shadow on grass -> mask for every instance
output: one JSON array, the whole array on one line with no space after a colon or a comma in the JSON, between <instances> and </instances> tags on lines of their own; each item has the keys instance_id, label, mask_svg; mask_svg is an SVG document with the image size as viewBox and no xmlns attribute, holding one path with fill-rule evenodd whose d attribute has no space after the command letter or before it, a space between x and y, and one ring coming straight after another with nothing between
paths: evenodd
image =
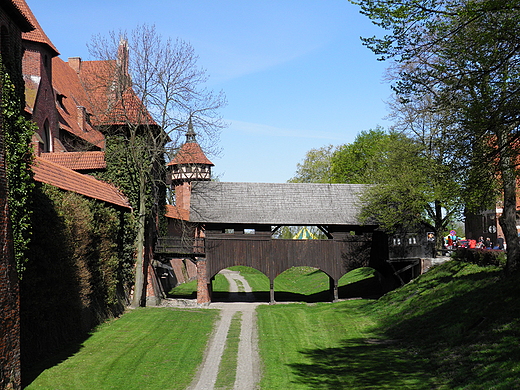
<instances>
[{"instance_id":1,"label":"shadow on grass","mask_svg":"<svg viewBox=\"0 0 520 390\"><path fill-rule=\"evenodd\" d=\"M520 388L520 303L518 299L520 288L517 278L498 278L488 273L477 273L458 277L457 282L451 281L452 287L448 285L446 294L448 298L441 303L434 304L435 299L431 299L431 309L424 310L424 306L428 307L428 301L417 300L417 304L399 313L400 319L381 319L382 329L388 338L400 338L411 349L428 358L431 368L448 383L449 388L507 389Z\"/></svg>"},{"instance_id":2,"label":"shadow on grass","mask_svg":"<svg viewBox=\"0 0 520 390\"><path fill-rule=\"evenodd\" d=\"M310 360L310 364L290 364L298 378L296 382L304 384L313 389L381 389L385 388L394 389L404 388L423 389L431 389L436 387L435 379L429 374L426 362L417 357L412 357L397 345L379 340L371 340L355 339L344 342L340 347L301 351L303 355Z\"/></svg>"},{"instance_id":3,"label":"shadow on grass","mask_svg":"<svg viewBox=\"0 0 520 390\"><path fill-rule=\"evenodd\" d=\"M36 378L46 370L56 366L74 355L82 349L83 344L91 335L87 335L78 342L72 343L65 347L59 352L40 361L29 366L24 366L23 361L22 362L22 388L29 386Z\"/></svg>"},{"instance_id":4,"label":"shadow on grass","mask_svg":"<svg viewBox=\"0 0 520 390\"><path fill-rule=\"evenodd\" d=\"M520 284L517 276L505 278L499 269L487 268L476 269L471 265L454 262L420 278L372 303L368 302L361 309L379 323L370 331L381 336L381 341L350 340L335 348L300 351L310 360L310 364L299 364L291 365L298 377L297 381L315 389L371 388L450 389L520 389Z\"/></svg>"}]
</instances>

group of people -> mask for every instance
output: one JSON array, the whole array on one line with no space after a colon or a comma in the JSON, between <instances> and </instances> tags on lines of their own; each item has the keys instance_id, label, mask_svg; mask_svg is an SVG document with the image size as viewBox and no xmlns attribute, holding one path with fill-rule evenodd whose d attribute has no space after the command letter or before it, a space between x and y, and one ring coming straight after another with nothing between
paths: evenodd
<instances>
[{"instance_id":1,"label":"group of people","mask_svg":"<svg viewBox=\"0 0 520 390\"><path fill-rule=\"evenodd\" d=\"M445 245L447 249L463 248L478 249L489 249L504 250L505 246L504 243L504 239L501 235L497 238L497 242L494 244L489 237L485 238L482 235L478 240L470 239L469 240L461 238L451 236L447 236L445 241Z\"/></svg>"},{"instance_id":2,"label":"group of people","mask_svg":"<svg viewBox=\"0 0 520 390\"><path fill-rule=\"evenodd\" d=\"M503 250L504 248L504 239L501 235L497 238L497 242L494 246L490 238L488 237L484 240L485 239L481 236L478 241L475 245L474 247L478 249L490 249Z\"/></svg>"}]
</instances>

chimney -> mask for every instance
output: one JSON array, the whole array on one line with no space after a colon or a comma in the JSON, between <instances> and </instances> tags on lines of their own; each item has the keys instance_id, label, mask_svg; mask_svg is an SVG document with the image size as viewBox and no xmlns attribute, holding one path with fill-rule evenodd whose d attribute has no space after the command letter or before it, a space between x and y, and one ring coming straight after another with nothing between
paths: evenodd
<instances>
[{"instance_id":1,"label":"chimney","mask_svg":"<svg viewBox=\"0 0 520 390\"><path fill-rule=\"evenodd\" d=\"M129 87L131 83L129 73L129 53L128 42L125 38L121 36L118 48L117 58L116 62L117 66L118 78L118 83L121 93L125 91Z\"/></svg>"},{"instance_id":2,"label":"chimney","mask_svg":"<svg viewBox=\"0 0 520 390\"><path fill-rule=\"evenodd\" d=\"M81 130L86 131L87 115L86 108L82 106L77 106L77 120Z\"/></svg>"},{"instance_id":3,"label":"chimney","mask_svg":"<svg viewBox=\"0 0 520 390\"><path fill-rule=\"evenodd\" d=\"M77 74L79 74L81 69L81 61L82 63L81 57L69 57L68 59L68 63L71 68L75 70Z\"/></svg>"}]
</instances>

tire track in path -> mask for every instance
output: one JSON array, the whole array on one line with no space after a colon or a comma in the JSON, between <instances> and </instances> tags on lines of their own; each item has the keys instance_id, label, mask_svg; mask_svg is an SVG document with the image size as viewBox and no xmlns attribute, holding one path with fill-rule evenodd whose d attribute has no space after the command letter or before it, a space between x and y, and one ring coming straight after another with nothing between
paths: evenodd
<instances>
[{"instance_id":1,"label":"tire track in path","mask_svg":"<svg viewBox=\"0 0 520 390\"><path fill-rule=\"evenodd\" d=\"M260 360L258 352L256 325L256 308L260 303L211 303L208 307L221 309L221 316L215 327L216 329L208 345L204 360L194 383L190 386L188 390L214 390L223 351L225 347L228 332L232 317L238 311L242 312L241 330L239 343L236 376L234 390L254 390L259 382L260 374ZM238 293L240 284L246 293L251 293L251 288L245 278L238 271L222 270L221 272L228 280L230 284L230 293Z\"/></svg>"}]
</instances>

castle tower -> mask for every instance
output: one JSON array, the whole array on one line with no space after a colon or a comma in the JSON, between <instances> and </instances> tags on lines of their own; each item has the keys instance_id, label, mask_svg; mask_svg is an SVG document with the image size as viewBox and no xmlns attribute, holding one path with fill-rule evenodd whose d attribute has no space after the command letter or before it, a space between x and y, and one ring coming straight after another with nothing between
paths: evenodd
<instances>
[{"instance_id":1,"label":"castle tower","mask_svg":"<svg viewBox=\"0 0 520 390\"><path fill-rule=\"evenodd\" d=\"M167 164L172 185L175 189L176 199L176 205L181 208L189 210L191 187L192 181L207 181L211 180L211 168L214 164L207 158L197 141L192 122L190 117L188 125L188 130L186 134L186 140L176 155L171 162Z\"/></svg>"}]
</instances>

